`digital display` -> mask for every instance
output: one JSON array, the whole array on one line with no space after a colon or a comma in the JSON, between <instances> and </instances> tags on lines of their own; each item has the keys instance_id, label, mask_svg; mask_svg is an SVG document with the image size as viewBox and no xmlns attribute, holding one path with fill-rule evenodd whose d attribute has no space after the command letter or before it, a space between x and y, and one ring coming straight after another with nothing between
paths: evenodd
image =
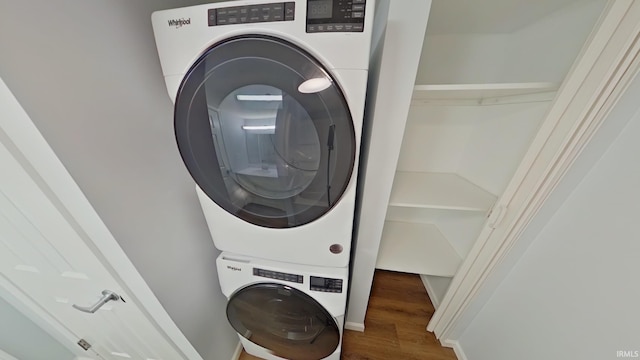
<instances>
[{"instance_id":1,"label":"digital display","mask_svg":"<svg viewBox=\"0 0 640 360\"><path fill-rule=\"evenodd\" d=\"M310 285L316 287L325 287L325 280L324 278L314 277L312 276L310 279Z\"/></svg>"},{"instance_id":2,"label":"digital display","mask_svg":"<svg viewBox=\"0 0 640 360\"><path fill-rule=\"evenodd\" d=\"M324 278L311 276L310 279L310 289L316 291L326 292L341 293L342 291L343 280L339 279L328 278Z\"/></svg>"},{"instance_id":3,"label":"digital display","mask_svg":"<svg viewBox=\"0 0 640 360\"><path fill-rule=\"evenodd\" d=\"M308 19L326 19L332 17L333 4L333 0L308 0L308 13L307 15Z\"/></svg>"}]
</instances>

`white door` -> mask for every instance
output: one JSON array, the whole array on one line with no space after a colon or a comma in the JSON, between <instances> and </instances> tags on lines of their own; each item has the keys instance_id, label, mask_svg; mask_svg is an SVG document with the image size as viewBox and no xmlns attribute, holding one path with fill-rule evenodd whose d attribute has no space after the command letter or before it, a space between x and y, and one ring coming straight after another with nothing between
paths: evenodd
<instances>
[{"instance_id":1,"label":"white door","mask_svg":"<svg viewBox=\"0 0 640 360\"><path fill-rule=\"evenodd\" d=\"M132 293L116 272L113 267L106 263L104 254L98 250L92 239L60 198L60 194L54 191L15 141L9 134L7 117L16 115L16 106L21 109L2 81L0 80L0 104L3 112L0 129L0 284L5 292L11 293L35 313L57 323L53 327L61 330L69 342L83 339L92 346L83 356L98 359L118 359L167 360L193 358L185 355L151 316L140 307L140 297ZM86 313L74 308L73 304L86 307L94 305L101 298L103 290L110 290L121 296L122 300L108 302L94 313Z\"/></svg>"}]
</instances>

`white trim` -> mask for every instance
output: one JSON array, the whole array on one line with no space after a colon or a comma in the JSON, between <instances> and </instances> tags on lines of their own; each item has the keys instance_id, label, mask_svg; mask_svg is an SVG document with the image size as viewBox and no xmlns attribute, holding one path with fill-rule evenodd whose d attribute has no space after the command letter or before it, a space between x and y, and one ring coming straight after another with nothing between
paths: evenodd
<instances>
[{"instance_id":1,"label":"white trim","mask_svg":"<svg viewBox=\"0 0 640 360\"><path fill-rule=\"evenodd\" d=\"M0 360L18 360L18 359L7 353L1 349L0 350Z\"/></svg>"},{"instance_id":2,"label":"white trim","mask_svg":"<svg viewBox=\"0 0 640 360\"><path fill-rule=\"evenodd\" d=\"M609 1L597 26L561 88L555 101L523 161L504 193L496 204L508 208L504 221L495 229L485 227L452 282L450 288L427 328L443 341L448 343L457 323L488 277L513 245L593 135L635 75L639 66L640 4L631 0Z\"/></svg>"},{"instance_id":3,"label":"white trim","mask_svg":"<svg viewBox=\"0 0 640 360\"><path fill-rule=\"evenodd\" d=\"M348 322L346 322L344 326L345 329L354 331L363 332L365 331L365 327L364 323Z\"/></svg>"},{"instance_id":4,"label":"white trim","mask_svg":"<svg viewBox=\"0 0 640 360\"><path fill-rule=\"evenodd\" d=\"M461 346L458 340L449 340L447 341L441 342L441 345L445 347L452 348L458 360L468 360L468 359Z\"/></svg>"},{"instance_id":5,"label":"white trim","mask_svg":"<svg viewBox=\"0 0 640 360\"><path fill-rule=\"evenodd\" d=\"M242 344L239 340L238 343L234 352L231 358L231 360L239 360L243 350L243 348Z\"/></svg>"},{"instance_id":6,"label":"white trim","mask_svg":"<svg viewBox=\"0 0 640 360\"><path fill-rule=\"evenodd\" d=\"M434 310L438 308L440 304L440 300L439 300L435 290L428 281L427 279L427 275L421 274L420 273L420 278L434 308Z\"/></svg>"},{"instance_id":7,"label":"white trim","mask_svg":"<svg viewBox=\"0 0 640 360\"><path fill-rule=\"evenodd\" d=\"M11 143L19 152L24 158L26 166L34 179L61 211L68 211L70 221L75 221L74 226L79 233L85 233L84 238L90 248L94 249L96 256L102 259L105 266L109 265L114 277L119 278L129 294L135 297L126 301L132 301L147 314L147 318L156 325L156 329L167 337L167 341L174 344L177 350L183 353L185 359L202 360L202 358L169 316L108 229L53 151L25 112L21 111L24 116L0 117L0 133L6 134ZM0 79L0 90L13 97L10 91ZM16 99L15 106L20 106Z\"/></svg>"}]
</instances>

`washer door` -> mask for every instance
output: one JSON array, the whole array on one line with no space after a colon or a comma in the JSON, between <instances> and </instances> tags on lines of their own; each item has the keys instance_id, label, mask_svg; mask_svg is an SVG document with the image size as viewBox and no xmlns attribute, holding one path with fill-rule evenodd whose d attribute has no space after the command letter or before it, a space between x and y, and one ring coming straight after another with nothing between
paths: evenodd
<instances>
[{"instance_id":1,"label":"washer door","mask_svg":"<svg viewBox=\"0 0 640 360\"><path fill-rule=\"evenodd\" d=\"M294 227L308 223L320 217L332 208L343 194L350 180L355 160L355 134L352 119L344 96L336 82L323 66L309 54L293 44L275 37L253 35L231 38L213 46L200 57L185 76L176 98L174 123L177 142L182 157L189 171L201 189L216 203L228 212L248 222L265 227L278 228Z\"/></svg>"},{"instance_id":2,"label":"washer door","mask_svg":"<svg viewBox=\"0 0 640 360\"><path fill-rule=\"evenodd\" d=\"M325 358L334 352L340 343L340 334L336 321L319 303L306 294L294 288L284 285L272 283L261 283L248 286L238 291L230 297L227 307L227 316L234 329L242 336L250 341L271 351L277 356L288 359L305 360L316 360Z\"/></svg>"}]
</instances>

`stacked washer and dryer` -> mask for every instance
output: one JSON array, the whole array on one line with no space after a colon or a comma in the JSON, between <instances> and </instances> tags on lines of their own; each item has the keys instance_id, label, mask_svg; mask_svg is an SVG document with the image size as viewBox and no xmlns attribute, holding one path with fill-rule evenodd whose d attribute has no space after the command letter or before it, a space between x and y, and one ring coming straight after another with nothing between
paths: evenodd
<instances>
[{"instance_id":1,"label":"stacked washer and dryer","mask_svg":"<svg viewBox=\"0 0 640 360\"><path fill-rule=\"evenodd\" d=\"M339 360L347 294L358 163L368 70L374 0L299 0L284 2L254 0L225 2L154 12L152 20L159 55L168 92L175 105L174 123L176 139L181 156L196 185L196 191L215 245L221 252L217 264L222 291L228 299L227 316L248 353L266 359Z\"/></svg>"}]
</instances>

